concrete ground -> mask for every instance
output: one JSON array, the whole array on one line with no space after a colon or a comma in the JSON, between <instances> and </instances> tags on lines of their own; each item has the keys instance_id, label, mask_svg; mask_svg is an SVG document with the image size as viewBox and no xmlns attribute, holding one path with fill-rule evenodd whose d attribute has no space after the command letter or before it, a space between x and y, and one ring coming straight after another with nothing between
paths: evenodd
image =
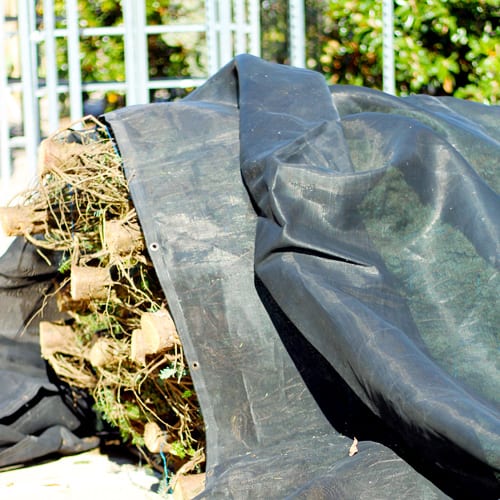
<instances>
[{"instance_id":1,"label":"concrete ground","mask_svg":"<svg viewBox=\"0 0 500 500\"><path fill-rule=\"evenodd\" d=\"M161 480L158 474L145 467L126 459L118 459L102 454L97 449L80 454L64 457L36 465L0 472L0 486L1 498L8 500L31 500L35 499L68 500L160 500L168 497L155 493Z\"/></svg>"}]
</instances>

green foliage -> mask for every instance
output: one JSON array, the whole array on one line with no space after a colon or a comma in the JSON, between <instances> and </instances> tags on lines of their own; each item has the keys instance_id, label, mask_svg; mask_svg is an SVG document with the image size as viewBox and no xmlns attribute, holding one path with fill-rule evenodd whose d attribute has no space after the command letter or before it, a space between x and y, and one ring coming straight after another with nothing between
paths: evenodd
<instances>
[{"instance_id":1,"label":"green foliage","mask_svg":"<svg viewBox=\"0 0 500 500\"><path fill-rule=\"evenodd\" d=\"M118 429L124 442L129 442L137 446L144 446L144 440L142 436L142 427L139 431L136 427L139 420L144 417L143 413L137 405L129 401L122 402L122 395L111 388L106 387L94 393L95 403L93 409L101 420L107 422L117 429Z\"/></svg>"},{"instance_id":2,"label":"green foliage","mask_svg":"<svg viewBox=\"0 0 500 500\"><path fill-rule=\"evenodd\" d=\"M204 63L198 48L202 34L193 34L186 36L167 34L153 34L147 36L148 52L148 70L150 79L161 78L174 78L204 75ZM80 46L81 62L80 60L82 82L124 82L126 78L125 57L125 40L121 34L115 35L91 35L81 37ZM120 0L78 0L80 28L116 27L123 25L124 19ZM196 18L201 8L199 1L188 2L188 7L181 0L146 0L146 16L148 25L172 24L180 20L184 22L201 22ZM57 52L58 76L61 81L67 81L69 74L69 67L66 38L62 37L57 39ZM118 92L112 91L105 94L106 111L125 105L124 97ZM55 0L54 7L57 28L66 28L65 0ZM170 92L161 91L161 100L175 98L186 93L182 89L174 90ZM43 2L38 1L36 9L42 24ZM40 67L40 77L45 77L43 63ZM155 100L156 96L154 88L151 92L151 100Z\"/></svg>"},{"instance_id":3,"label":"green foliage","mask_svg":"<svg viewBox=\"0 0 500 500\"><path fill-rule=\"evenodd\" d=\"M415 2L398 1L395 11L397 18L395 35L396 61L396 74L401 93L421 92L439 95L455 95L481 101L499 102L500 97L500 87L498 79L500 68L500 27L499 23L500 9L498 0L488 0L473 2L458 0Z\"/></svg>"},{"instance_id":4,"label":"green foliage","mask_svg":"<svg viewBox=\"0 0 500 500\"><path fill-rule=\"evenodd\" d=\"M352 1L330 2L321 8L322 2L310 2L308 20L312 17L318 20L324 19L325 28L323 31L316 23L313 27L308 24L308 40L317 38L320 46L316 48L314 53L309 47L307 65L324 73L331 83L343 83L382 88L382 3L368 0Z\"/></svg>"},{"instance_id":5,"label":"green foliage","mask_svg":"<svg viewBox=\"0 0 500 500\"><path fill-rule=\"evenodd\" d=\"M288 25L288 2L281 0L261 0L261 49L263 58L267 60L283 64L288 63L289 39L287 35Z\"/></svg>"},{"instance_id":6,"label":"green foliage","mask_svg":"<svg viewBox=\"0 0 500 500\"><path fill-rule=\"evenodd\" d=\"M398 94L425 93L432 95L448 95L495 104L500 102L500 0L479 0L472 2L464 0L394 0L396 89ZM323 73L330 84L351 84L382 89L382 0L305 0L306 12L307 67ZM198 46L205 44L204 34L192 34L187 37L171 34L152 34L147 37L149 56L149 79L173 78L205 75L206 62ZM80 49L83 82L125 81L124 36L91 36L82 38ZM288 0L261 0L262 52L264 59L281 63L289 63ZM201 1L184 2L180 0L146 0L146 15L148 25L204 22L203 5ZM124 24L120 0L78 0L81 27L118 26ZM58 63L60 80L68 79L68 68L66 40L61 37L58 41ZM55 0L55 10L58 28L65 28L65 0ZM152 99L168 100L184 95L185 91L164 91L157 91ZM125 104L122 96L111 92L107 96L108 110ZM42 2L38 0L37 7L41 14Z\"/></svg>"},{"instance_id":7,"label":"green foliage","mask_svg":"<svg viewBox=\"0 0 500 500\"><path fill-rule=\"evenodd\" d=\"M180 380L184 376L188 373L185 368L182 364L175 363L171 363L164 368L160 370L159 375L160 380L166 380L172 378ZM190 397L184 395L184 392L181 397L185 398Z\"/></svg>"},{"instance_id":8,"label":"green foliage","mask_svg":"<svg viewBox=\"0 0 500 500\"><path fill-rule=\"evenodd\" d=\"M396 88L399 95L407 95L411 93L425 93L433 95L451 95L483 102L500 103L500 4L499 0L481 0L470 2L463 0L395 0L394 11ZM324 74L329 83L352 84L382 89L382 2L373 0L306 0L307 66ZM264 0L262 4L263 54L265 58L279 62L287 62L288 41L286 35L287 9L285 0Z\"/></svg>"},{"instance_id":9,"label":"green foliage","mask_svg":"<svg viewBox=\"0 0 500 500\"><path fill-rule=\"evenodd\" d=\"M185 390L182 394L182 398L187 399L188 399L194 395L193 391L189 390Z\"/></svg>"},{"instance_id":10,"label":"green foliage","mask_svg":"<svg viewBox=\"0 0 500 500\"><path fill-rule=\"evenodd\" d=\"M159 375L159 379L164 380L176 376L177 372L177 371L176 367L167 367L160 370Z\"/></svg>"},{"instance_id":11,"label":"green foliage","mask_svg":"<svg viewBox=\"0 0 500 500\"><path fill-rule=\"evenodd\" d=\"M65 274L69 272L71 267L71 259L65 256L61 261L60 265L59 263L58 272L61 274Z\"/></svg>"},{"instance_id":12,"label":"green foliage","mask_svg":"<svg viewBox=\"0 0 500 500\"><path fill-rule=\"evenodd\" d=\"M100 312L92 312L87 314L80 314L74 313L75 322L78 328L78 333L82 343L87 343L99 333L108 331L112 329L109 316Z\"/></svg>"},{"instance_id":13,"label":"green foliage","mask_svg":"<svg viewBox=\"0 0 500 500\"><path fill-rule=\"evenodd\" d=\"M187 456L193 456L195 452L195 451L191 446L187 446L180 441L174 441L171 445L171 447L170 452L174 455L182 459L183 459Z\"/></svg>"},{"instance_id":14,"label":"green foliage","mask_svg":"<svg viewBox=\"0 0 500 500\"><path fill-rule=\"evenodd\" d=\"M364 226L377 250L383 258L388 270L397 282L399 291L410 308L412 319L435 361L451 374L493 401L499 402L500 382L496 376L498 361L494 354L499 344L498 321L499 315L497 306L500 277L491 264L478 253L461 228L455 227L438 217L440 210L423 203L417 192L408 184L402 171L395 168L388 168L375 186L371 188L359 207Z\"/></svg>"}]
</instances>

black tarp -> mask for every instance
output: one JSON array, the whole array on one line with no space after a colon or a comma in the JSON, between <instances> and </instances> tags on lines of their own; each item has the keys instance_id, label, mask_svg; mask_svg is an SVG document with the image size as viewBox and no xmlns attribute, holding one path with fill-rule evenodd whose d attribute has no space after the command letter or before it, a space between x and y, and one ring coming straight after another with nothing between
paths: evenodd
<instances>
[{"instance_id":1,"label":"black tarp","mask_svg":"<svg viewBox=\"0 0 500 500\"><path fill-rule=\"evenodd\" d=\"M207 486L200 498L426 498L497 498L500 451L498 352L499 346L498 202L500 108L451 99L420 96L397 98L363 88L344 86L329 88L318 73L267 63L251 56L240 56L188 97L175 103L129 107L105 116L116 139L150 253L182 339L207 428ZM348 456L354 437L359 440L357 455Z\"/></svg>"},{"instance_id":2,"label":"black tarp","mask_svg":"<svg viewBox=\"0 0 500 500\"><path fill-rule=\"evenodd\" d=\"M71 454L97 447L99 440L91 435L95 430L93 418L85 397L81 397L75 402L70 389L60 382L46 365L41 356L38 338L38 327L40 320L52 320L61 319L53 300L49 300L42 314L37 314L53 287L52 281L57 271L57 255L46 252L46 257L51 257L54 263L49 266L32 245L18 237L0 259L0 468L18 465L55 454Z\"/></svg>"},{"instance_id":3,"label":"black tarp","mask_svg":"<svg viewBox=\"0 0 500 500\"><path fill-rule=\"evenodd\" d=\"M498 349L499 321L498 295L500 108L451 99L424 97L395 98L376 91L346 86L328 88L319 73L267 63L251 56L240 56L184 100L169 104L130 107L105 115L115 136L150 253L171 308L184 345L207 428L207 489L201 498L378 498L497 497L500 460ZM359 439L359 454L347 456L353 437Z\"/></svg>"}]
</instances>

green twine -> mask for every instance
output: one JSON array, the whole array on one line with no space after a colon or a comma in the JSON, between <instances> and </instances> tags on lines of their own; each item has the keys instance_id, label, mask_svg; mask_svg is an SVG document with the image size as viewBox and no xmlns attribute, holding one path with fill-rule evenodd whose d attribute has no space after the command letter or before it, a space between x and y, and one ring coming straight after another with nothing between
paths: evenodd
<instances>
[{"instance_id":1,"label":"green twine","mask_svg":"<svg viewBox=\"0 0 500 500\"><path fill-rule=\"evenodd\" d=\"M160 449L160 454L163 464L165 482L165 486L167 494L172 494L173 492L172 488L170 487L169 480L169 469L168 469L166 457L163 451L163 450Z\"/></svg>"}]
</instances>

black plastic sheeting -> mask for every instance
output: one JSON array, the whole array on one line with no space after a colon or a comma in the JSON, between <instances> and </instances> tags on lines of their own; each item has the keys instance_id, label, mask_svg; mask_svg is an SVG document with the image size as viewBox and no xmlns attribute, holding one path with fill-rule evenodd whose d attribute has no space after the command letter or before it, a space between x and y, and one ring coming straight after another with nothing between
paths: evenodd
<instances>
[{"instance_id":1,"label":"black plastic sheeting","mask_svg":"<svg viewBox=\"0 0 500 500\"><path fill-rule=\"evenodd\" d=\"M73 454L96 447L100 440L92 435L95 430L93 415L84 396L77 402L73 401L71 391L54 376L41 357L38 335L39 320L54 320L62 318L55 306L55 301L49 301L42 315L37 314L46 296L53 289L52 280L57 271L57 255L49 255L55 263L49 266L32 245L18 237L0 260L0 468L20 465L55 454Z\"/></svg>"},{"instance_id":2,"label":"black plastic sheeting","mask_svg":"<svg viewBox=\"0 0 500 500\"><path fill-rule=\"evenodd\" d=\"M499 375L499 216L500 108L446 98L416 97L397 98L372 90L347 86L328 88L320 74L268 63L251 56L240 56L191 95L176 103L129 107L105 116L115 135L148 247L181 336L207 428L207 486L200 498L431 498L452 497L497 498L500 464ZM359 440L358 453L350 457L348 452L354 436Z\"/></svg>"}]
</instances>

